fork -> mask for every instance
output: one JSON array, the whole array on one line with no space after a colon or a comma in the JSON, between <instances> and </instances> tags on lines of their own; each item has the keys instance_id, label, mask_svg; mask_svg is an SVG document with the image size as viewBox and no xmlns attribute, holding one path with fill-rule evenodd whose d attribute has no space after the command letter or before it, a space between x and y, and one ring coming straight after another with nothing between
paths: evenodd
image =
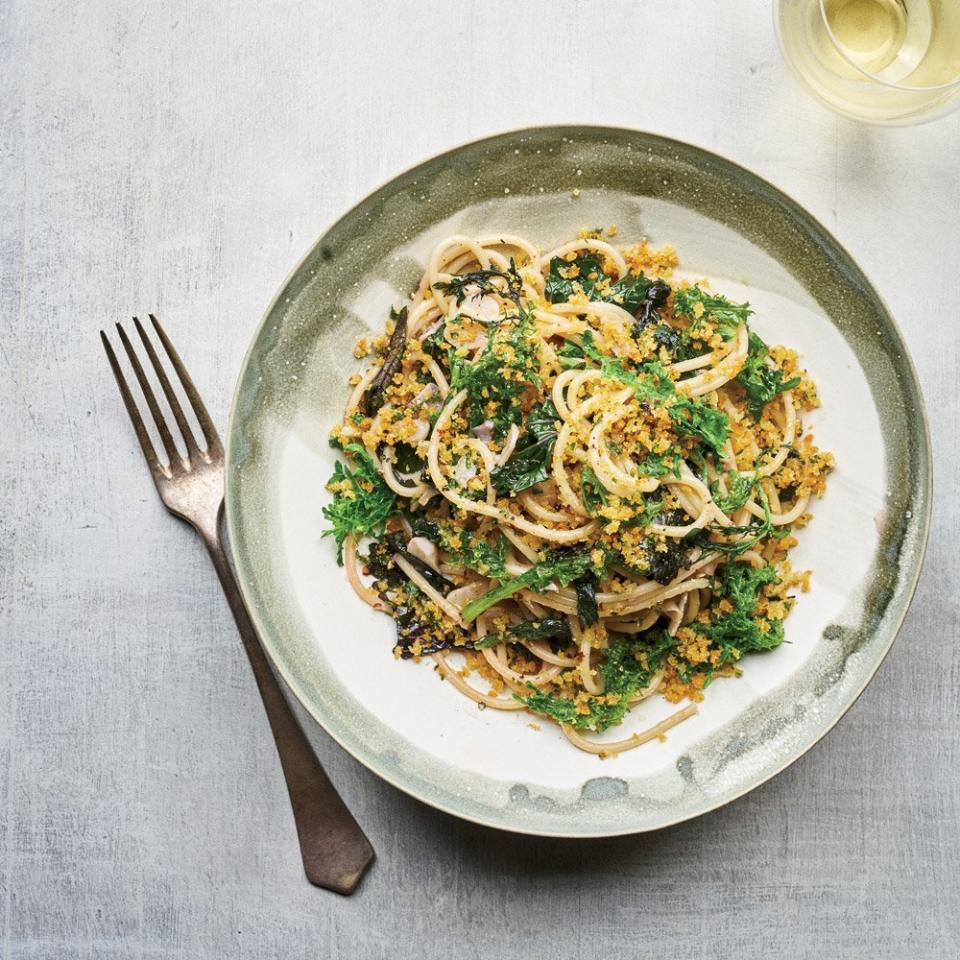
<instances>
[{"instance_id":1,"label":"fork","mask_svg":"<svg viewBox=\"0 0 960 960\"><path fill-rule=\"evenodd\" d=\"M155 316L149 314L152 326L177 376L203 434L205 446L200 448L152 343L138 317L132 320L169 406L187 453L182 456L129 336L118 322L117 331L164 449L168 463L160 461L106 332L101 331L102 343L159 496L168 511L190 524L201 537L215 568L241 636L269 720L289 792L306 876L312 884L347 896L352 893L375 856L372 847L327 776L298 723L272 671L248 613L221 542L219 524L224 498L224 452L218 433L180 357Z\"/></svg>"}]
</instances>

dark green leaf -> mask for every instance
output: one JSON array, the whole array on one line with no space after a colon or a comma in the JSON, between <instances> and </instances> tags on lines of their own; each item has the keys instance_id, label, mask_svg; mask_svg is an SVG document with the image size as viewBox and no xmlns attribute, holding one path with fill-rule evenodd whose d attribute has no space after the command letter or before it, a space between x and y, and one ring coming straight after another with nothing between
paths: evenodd
<instances>
[{"instance_id":1,"label":"dark green leaf","mask_svg":"<svg viewBox=\"0 0 960 960\"><path fill-rule=\"evenodd\" d=\"M783 371L777 367L770 367L765 361L768 351L768 347L761 338L751 332L750 337L748 358L735 380L745 389L747 397L747 408L756 421L762 417L765 406L783 392L794 388L800 384L800 377L795 377L785 381Z\"/></svg>"},{"instance_id":2,"label":"dark green leaf","mask_svg":"<svg viewBox=\"0 0 960 960\"><path fill-rule=\"evenodd\" d=\"M523 621L508 628L504 634L497 634L489 635L475 643L475 647L479 649L496 645L502 642L513 642L545 640L555 640L565 644L571 641L571 630L567 619L553 618Z\"/></svg>"},{"instance_id":3,"label":"dark green leaf","mask_svg":"<svg viewBox=\"0 0 960 960\"><path fill-rule=\"evenodd\" d=\"M589 464L584 464L581 473L581 497L585 508L591 516L595 516L600 507L607 503L606 491Z\"/></svg>"},{"instance_id":4,"label":"dark green leaf","mask_svg":"<svg viewBox=\"0 0 960 960\"><path fill-rule=\"evenodd\" d=\"M726 442L730 434L729 418L724 412L699 401L682 397L667 409L677 433L695 437L701 440L721 459L724 455Z\"/></svg>"},{"instance_id":5,"label":"dark green leaf","mask_svg":"<svg viewBox=\"0 0 960 960\"><path fill-rule=\"evenodd\" d=\"M636 321L633 327L633 336L638 337L648 326L660 323L660 310L666 303L671 291L670 287L662 280L657 279L647 285L640 304L637 310L630 310L636 317Z\"/></svg>"},{"instance_id":6,"label":"dark green leaf","mask_svg":"<svg viewBox=\"0 0 960 960\"><path fill-rule=\"evenodd\" d=\"M465 622L470 622L490 607L524 589L542 591L554 581L563 587L580 577L594 566L590 551L567 551L557 550L522 574L504 580L501 584L482 596L468 603L461 612Z\"/></svg>"},{"instance_id":7,"label":"dark green leaf","mask_svg":"<svg viewBox=\"0 0 960 960\"><path fill-rule=\"evenodd\" d=\"M549 477L553 450L557 436L556 423L560 416L549 398L528 414L526 422L524 439L505 464L491 472L491 481L500 493L518 493L545 480Z\"/></svg>"},{"instance_id":8,"label":"dark green leaf","mask_svg":"<svg viewBox=\"0 0 960 960\"><path fill-rule=\"evenodd\" d=\"M577 598L577 610L579 619L584 627L589 627L596 623L600 617L596 597L596 578L591 572L583 577L573 582Z\"/></svg>"},{"instance_id":9,"label":"dark green leaf","mask_svg":"<svg viewBox=\"0 0 960 960\"><path fill-rule=\"evenodd\" d=\"M425 461L418 456L414 447L405 443L397 443L394 449L395 460L394 465L395 470L404 474L419 474L425 467Z\"/></svg>"},{"instance_id":10,"label":"dark green leaf","mask_svg":"<svg viewBox=\"0 0 960 960\"><path fill-rule=\"evenodd\" d=\"M763 629L755 615L755 609L761 587L765 584L777 582L777 575L774 566L754 567L749 564L735 561L724 565L721 593L733 606L733 610L721 615L708 624L696 624L694 628L707 636L721 648L720 665L737 660L746 653L772 649L780 645L784 639L782 620L767 620L767 629Z\"/></svg>"},{"instance_id":11,"label":"dark green leaf","mask_svg":"<svg viewBox=\"0 0 960 960\"><path fill-rule=\"evenodd\" d=\"M716 505L725 513L732 513L741 508L749 499L753 491L757 479L752 475L744 475L732 470L727 475L729 492L726 496L720 495L718 484L712 485L711 490Z\"/></svg>"},{"instance_id":12,"label":"dark green leaf","mask_svg":"<svg viewBox=\"0 0 960 960\"><path fill-rule=\"evenodd\" d=\"M587 330L582 337L585 353L600 366L601 371L605 377L617 380L632 387L638 399L651 403L668 404L668 413L678 434L692 436L704 442L718 457L722 457L726 441L729 436L729 420L726 414L702 402L679 395L664 368L657 362L642 364L635 373L626 369L622 362L601 354L594 344L591 331Z\"/></svg>"},{"instance_id":13,"label":"dark green leaf","mask_svg":"<svg viewBox=\"0 0 960 960\"><path fill-rule=\"evenodd\" d=\"M564 369L579 368L585 366L585 356L583 350L575 343L569 340L556 352Z\"/></svg>"},{"instance_id":14,"label":"dark green leaf","mask_svg":"<svg viewBox=\"0 0 960 960\"><path fill-rule=\"evenodd\" d=\"M338 461L327 485L346 483L346 489L335 493L332 503L323 508L323 515L331 526L323 532L324 536L335 536L338 563L342 564L342 547L347 536L351 534L357 537L382 535L387 520L395 511L396 497L386 485L369 453L360 444L352 443L345 446L345 452L353 456L356 462L355 470Z\"/></svg>"},{"instance_id":15,"label":"dark green leaf","mask_svg":"<svg viewBox=\"0 0 960 960\"><path fill-rule=\"evenodd\" d=\"M697 284L689 288L675 291L674 296L674 308L675 314L684 316L691 321L694 331L700 323L712 321L723 339L732 339L740 325L746 323L753 312L748 303L738 304L720 295L711 295L702 290ZM698 303L704 309L698 318L696 309Z\"/></svg>"},{"instance_id":16,"label":"dark green leaf","mask_svg":"<svg viewBox=\"0 0 960 960\"><path fill-rule=\"evenodd\" d=\"M540 386L538 340L533 321L533 314L526 312L516 316L505 317L489 336L486 348L472 364L449 350L448 358L451 374L451 396L465 388L468 394L468 411L469 425L474 428L488 419L488 405L493 404L494 436L502 439L511 423L519 424L522 418L520 398L529 385ZM510 361L504 362L495 353L502 346L509 346ZM508 367L513 375L508 377L504 375Z\"/></svg>"},{"instance_id":17,"label":"dark green leaf","mask_svg":"<svg viewBox=\"0 0 960 960\"><path fill-rule=\"evenodd\" d=\"M494 267L454 276L448 281L438 281L432 286L454 297L457 306L461 305L466 298L478 293L483 294L494 293L505 297L520 305L522 292L522 280L512 260L510 266L505 272ZM494 283L498 280L503 283Z\"/></svg>"}]
</instances>

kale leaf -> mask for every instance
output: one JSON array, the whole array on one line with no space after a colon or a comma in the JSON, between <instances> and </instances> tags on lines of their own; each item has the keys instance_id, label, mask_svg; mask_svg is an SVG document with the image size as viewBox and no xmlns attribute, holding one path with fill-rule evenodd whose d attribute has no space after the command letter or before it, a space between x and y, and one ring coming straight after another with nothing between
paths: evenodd
<instances>
[{"instance_id":1,"label":"kale leaf","mask_svg":"<svg viewBox=\"0 0 960 960\"><path fill-rule=\"evenodd\" d=\"M452 582L418 557L408 552L406 548L406 536L401 532L394 532L385 536L370 547L367 563L371 573L377 579L395 585L407 578L405 573L394 562L395 556L399 555L416 570L435 589L445 596L455 586Z\"/></svg>"},{"instance_id":2,"label":"kale leaf","mask_svg":"<svg viewBox=\"0 0 960 960\"><path fill-rule=\"evenodd\" d=\"M753 312L748 303L738 304L721 295L706 294L697 284L688 288L674 291L674 313L690 320L694 329L704 321L712 321L723 339L732 339L740 325L746 323Z\"/></svg>"},{"instance_id":3,"label":"kale leaf","mask_svg":"<svg viewBox=\"0 0 960 960\"><path fill-rule=\"evenodd\" d=\"M769 367L765 361L769 351L765 342L752 331L749 338L749 349L748 356L743 367L735 379L745 390L747 397L747 408L756 421L762 417L765 406L783 392L794 388L802 382L799 376L785 381L783 371L778 367Z\"/></svg>"},{"instance_id":4,"label":"kale leaf","mask_svg":"<svg viewBox=\"0 0 960 960\"><path fill-rule=\"evenodd\" d=\"M647 631L635 638L627 636L611 641L600 669L605 691L620 694L629 698L637 691L648 686L654 675L662 666L666 658L676 648L676 641L665 629Z\"/></svg>"},{"instance_id":5,"label":"kale leaf","mask_svg":"<svg viewBox=\"0 0 960 960\"><path fill-rule=\"evenodd\" d=\"M495 437L502 438L512 422L518 424L522 417L521 396L530 385L539 387L542 383L539 372L539 347L531 312L524 312L518 315L504 318L488 339L487 347L474 362L470 363L451 350L448 354L451 376L451 396L463 389L467 389L469 425L474 428L492 416Z\"/></svg>"},{"instance_id":6,"label":"kale leaf","mask_svg":"<svg viewBox=\"0 0 960 960\"><path fill-rule=\"evenodd\" d=\"M524 442L515 450L505 464L491 472L491 481L500 493L520 492L546 480L549 475L553 451L558 434L556 427L559 415L552 401L548 398L531 412L526 420Z\"/></svg>"},{"instance_id":7,"label":"kale leaf","mask_svg":"<svg viewBox=\"0 0 960 960\"><path fill-rule=\"evenodd\" d=\"M670 474L676 477L680 477L680 464L683 460L677 452L669 451L664 454L648 454L643 460L638 463L638 471L641 476L652 477L658 477Z\"/></svg>"},{"instance_id":8,"label":"kale leaf","mask_svg":"<svg viewBox=\"0 0 960 960\"><path fill-rule=\"evenodd\" d=\"M569 622L565 619L555 618L543 618L541 619L523 621L507 628L505 634L491 634L475 642L474 646L478 649L497 645L502 642L515 642L545 640L556 640L562 643L569 643L572 638Z\"/></svg>"},{"instance_id":9,"label":"kale leaf","mask_svg":"<svg viewBox=\"0 0 960 960\"><path fill-rule=\"evenodd\" d=\"M497 535L492 544L461 526L437 523L418 517L412 523L414 536L423 536L448 553L454 565L466 567L487 576L500 579L508 576L505 565L506 559L506 541L502 535Z\"/></svg>"},{"instance_id":10,"label":"kale leaf","mask_svg":"<svg viewBox=\"0 0 960 960\"><path fill-rule=\"evenodd\" d=\"M678 575L680 570L687 565L692 551L692 545L686 538L666 537L662 539L652 536L645 540L644 545L649 561L647 575L659 583L666 585L672 582ZM660 519L664 525L681 525L688 521L687 515L679 508L662 514Z\"/></svg>"},{"instance_id":11,"label":"kale leaf","mask_svg":"<svg viewBox=\"0 0 960 960\"><path fill-rule=\"evenodd\" d=\"M461 305L465 299L476 294L498 294L511 300L520 306L523 282L512 259L509 268L505 271L495 268L488 268L453 276L448 281L439 281L433 284L433 289L438 289L454 297L457 306ZM502 285L496 284L493 280L502 280L506 282Z\"/></svg>"},{"instance_id":12,"label":"kale leaf","mask_svg":"<svg viewBox=\"0 0 960 960\"><path fill-rule=\"evenodd\" d=\"M717 506L725 513L731 513L742 508L750 497L756 483L755 475L745 475L732 470L728 475L728 495L720 495L718 484L711 485L711 493Z\"/></svg>"},{"instance_id":13,"label":"kale leaf","mask_svg":"<svg viewBox=\"0 0 960 960\"><path fill-rule=\"evenodd\" d=\"M585 366L585 356L582 348L572 341L567 340L562 347L556 351L563 369L580 368Z\"/></svg>"},{"instance_id":14,"label":"kale leaf","mask_svg":"<svg viewBox=\"0 0 960 960\"><path fill-rule=\"evenodd\" d=\"M587 571L595 567L590 550L573 551L558 549L523 573L511 578L504 579L499 585L487 593L469 603L463 608L462 617L465 622L470 622L493 605L524 589L542 591L550 584L556 582L561 586L565 586L584 575Z\"/></svg>"},{"instance_id":15,"label":"kale leaf","mask_svg":"<svg viewBox=\"0 0 960 960\"><path fill-rule=\"evenodd\" d=\"M332 525L324 531L323 536L334 536L337 547L337 562L342 565L342 548L346 537L351 534L357 537L382 535L387 519L395 512L396 496L385 484L370 454L360 444L352 443L343 448L356 459L354 470L338 460L326 487L335 489L333 501L323 508L323 517Z\"/></svg>"},{"instance_id":16,"label":"kale leaf","mask_svg":"<svg viewBox=\"0 0 960 960\"><path fill-rule=\"evenodd\" d=\"M595 252L585 252L570 262L557 256L551 260L545 283L545 298L552 303L568 302L575 295L581 292L590 300L617 303L634 316L642 310L652 281L642 275L627 274L615 282L604 272L601 258Z\"/></svg>"},{"instance_id":17,"label":"kale leaf","mask_svg":"<svg viewBox=\"0 0 960 960\"><path fill-rule=\"evenodd\" d=\"M721 459L724 455L726 443L730 433L729 419L725 412L696 400L682 397L669 407L668 412L678 433L698 438Z\"/></svg>"},{"instance_id":18,"label":"kale leaf","mask_svg":"<svg viewBox=\"0 0 960 960\"><path fill-rule=\"evenodd\" d=\"M621 362L600 353L593 342L592 331L586 330L582 337L585 353L598 364L604 377L622 382L632 387L636 396L642 401L667 405L668 413L678 434L692 436L702 441L719 457L723 456L726 442L729 436L729 419L725 413L702 402L678 394L675 385L661 364L652 362L641 365L635 373L627 370Z\"/></svg>"},{"instance_id":19,"label":"kale leaf","mask_svg":"<svg viewBox=\"0 0 960 960\"><path fill-rule=\"evenodd\" d=\"M598 733L621 721L628 711L630 700L637 691L647 687L669 654L675 647L675 640L664 630L646 632L638 637L612 641L600 669L606 689L603 695L580 697L576 700L561 694L539 690L530 685L531 693L521 698L528 708L561 724Z\"/></svg>"},{"instance_id":20,"label":"kale leaf","mask_svg":"<svg viewBox=\"0 0 960 960\"><path fill-rule=\"evenodd\" d=\"M777 582L777 575L774 566L754 567L747 563L735 561L724 565L721 593L733 606L732 610L722 614L707 624L695 624L694 629L704 634L720 647L719 665L735 661L747 653L772 649L780 645L784 639L783 623L780 619L766 620L762 625L754 613L762 585Z\"/></svg>"},{"instance_id":21,"label":"kale leaf","mask_svg":"<svg viewBox=\"0 0 960 960\"><path fill-rule=\"evenodd\" d=\"M581 498L588 514L595 516L601 506L607 503L606 489L600 482L592 468L588 464L584 464L581 473Z\"/></svg>"},{"instance_id":22,"label":"kale leaf","mask_svg":"<svg viewBox=\"0 0 960 960\"><path fill-rule=\"evenodd\" d=\"M696 532L692 537L693 541L705 549L733 556L737 556L745 552L767 537L782 538L789 534L789 526L776 527L772 524L768 499L762 487L757 483L754 489L764 513L763 519L758 523L751 523L741 526L717 527L708 527ZM713 533L724 537L742 534L747 535L735 540L713 539Z\"/></svg>"},{"instance_id":23,"label":"kale leaf","mask_svg":"<svg viewBox=\"0 0 960 960\"><path fill-rule=\"evenodd\" d=\"M596 591L597 581L595 575L591 571L572 583L577 596L577 611L579 619L585 628L596 624L599 619L599 612L596 597Z\"/></svg>"},{"instance_id":24,"label":"kale leaf","mask_svg":"<svg viewBox=\"0 0 960 960\"><path fill-rule=\"evenodd\" d=\"M603 270L601 258L593 252L586 252L570 262L560 257L555 257L551 260L545 283L545 298L552 303L568 302L575 294L581 291L591 300L600 298L594 296L596 285L603 280L609 279ZM564 274L576 273L570 278Z\"/></svg>"},{"instance_id":25,"label":"kale leaf","mask_svg":"<svg viewBox=\"0 0 960 960\"><path fill-rule=\"evenodd\" d=\"M423 594L396 561L398 555L417 570L435 590L446 596L453 587L453 583L405 549L405 535L400 531L385 536L371 546L366 562L367 567L375 579L380 597L390 606L397 633L396 652L405 659L468 644L469 637L467 631L453 623L431 605L425 605Z\"/></svg>"},{"instance_id":26,"label":"kale leaf","mask_svg":"<svg viewBox=\"0 0 960 960\"><path fill-rule=\"evenodd\" d=\"M441 322L433 332L422 338L421 345L422 351L439 363L446 362L449 346L444 338L444 330L445 324Z\"/></svg>"},{"instance_id":27,"label":"kale leaf","mask_svg":"<svg viewBox=\"0 0 960 960\"><path fill-rule=\"evenodd\" d=\"M415 447L406 443L400 442L395 445L394 450L394 467L399 473L406 474L419 474L424 470L426 465L424 460L417 455Z\"/></svg>"},{"instance_id":28,"label":"kale leaf","mask_svg":"<svg viewBox=\"0 0 960 960\"><path fill-rule=\"evenodd\" d=\"M660 324L660 310L666 303L672 289L662 280L658 279L650 283L645 292L644 297L639 309L636 313L636 321L633 327L633 337L638 337L650 324Z\"/></svg>"}]
</instances>

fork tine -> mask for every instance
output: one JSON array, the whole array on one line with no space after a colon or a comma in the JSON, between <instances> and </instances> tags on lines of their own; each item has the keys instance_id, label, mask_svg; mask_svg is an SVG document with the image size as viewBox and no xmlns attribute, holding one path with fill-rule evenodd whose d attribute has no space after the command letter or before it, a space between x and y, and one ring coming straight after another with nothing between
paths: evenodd
<instances>
[{"instance_id":1,"label":"fork tine","mask_svg":"<svg viewBox=\"0 0 960 960\"><path fill-rule=\"evenodd\" d=\"M182 457L177 449L171 433L141 364L125 331L121 325L117 323L117 330L145 399L153 418L160 436L169 461L171 471L175 470L182 462Z\"/></svg>"},{"instance_id":2,"label":"fork tine","mask_svg":"<svg viewBox=\"0 0 960 960\"><path fill-rule=\"evenodd\" d=\"M205 438L208 452L216 456L222 455L223 449L215 426L190 376L172 343L155 316L151 313L149 316L155 330L171 362L177 373L186 394L192 406Z\"/></svg>"},{"instance_id":3,"label":"fork tine","mask_svg":"<svg viewBox=\"0 0 960 960\"><path fill-rule=\"evenodd\" d=\"M163 471L163 467L157 456L139 410L136 405L121 369L115 353L105 332L101 330L100 334L103 345L114 376L121 394L123 402L134 429L149 468L154 473Z\"/></svg>"},{"instance_id":4,"label":"fork tine","mask_svg":"<svg viewBox=\"0 0 960 960\"><path fill-rule=\"evenodd\" d=\"M178 398L172 388L170 382L154 348L138 318L134 317L134 324L144 345L152 365L190 453L199 453L199 448L190 426L185 416Z\"/></svg>"}]
</instances>

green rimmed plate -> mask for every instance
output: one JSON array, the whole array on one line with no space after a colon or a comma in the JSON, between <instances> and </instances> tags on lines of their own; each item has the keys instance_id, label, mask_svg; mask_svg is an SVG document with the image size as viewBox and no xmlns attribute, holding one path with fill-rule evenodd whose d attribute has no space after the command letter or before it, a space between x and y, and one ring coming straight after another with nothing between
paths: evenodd
<instances>
[{"instance_id":1,"label":"green rimmed plate","mask_svg":"<svg viewBox=\"0 0 960 960\"><path fill-rule=\"evenodd\" d=\"M926 422L915 374L894 321L858 267L821 225L771 185L731 162L686 144L635 131L587 127L527 129L466 145L407 171L367 198L330 228L287 279L259 328L240 375L228 438L227 522L241 587L267 649L291 689L320 724L360 761L400 789L455 815L504 829L548 835L597 836L652 830L706 812L750 790L790 764L829 730L856 699L887 653L906 611L920 571L930 513L930 455ZM590 226L615 223L625 244L644 238L677 246L684 269L755 307L755 326L764 338L798 348L819 385L823 406L809 418L819 445L833 451L839 464L793 556L796 567L813 569L813 585L787 621L788 645L745 661L742 679L713 683L697 717L674 729L668 738L606 761L578 752L550 724L534 730L527 714L480 711L425 665L395 662L391 622L360 603L335 564L331 542L321 538L325 483L334 462L326 434L342 413L355 338L381 328L387 309L410 295L433 243L448 233L518 232L546 248ZM666 714L669 705L647 701L631 714L630 726L647 726Z\"/></svg>"}]
</instances>

